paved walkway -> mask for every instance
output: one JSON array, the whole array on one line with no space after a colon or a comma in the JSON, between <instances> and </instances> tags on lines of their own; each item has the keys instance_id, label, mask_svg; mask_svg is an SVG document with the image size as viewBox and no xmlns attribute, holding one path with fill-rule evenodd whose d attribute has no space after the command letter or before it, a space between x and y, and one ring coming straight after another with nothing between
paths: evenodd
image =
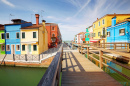
<instances>
[{"instance_id":1,"label":"paved walkway","mask_svg":"<svg viewBox=\"0 0 130 86\"><path fill-rule=\"evenodd\" d=\"M116 80L111 77L98 67L82 55L78 53L78 51L69 50L65 44L64 43L64 52L63 59L62 72L63 70L62 75L62 86L121 86L121 84L119 84Z\"/></svg>"}]
</instances>

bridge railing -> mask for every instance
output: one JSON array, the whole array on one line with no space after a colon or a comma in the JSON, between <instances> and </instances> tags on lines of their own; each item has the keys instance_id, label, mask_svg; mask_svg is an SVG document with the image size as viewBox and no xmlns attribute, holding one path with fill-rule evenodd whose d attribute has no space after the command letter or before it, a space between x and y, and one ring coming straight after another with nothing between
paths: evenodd
<instances>
[{"instance_id":1,"label":"bridge railing","mask_svg":"<svg viewBox=\"0 0 130 86\"><path fill-rule=\"evenodd\" d=\"M53 60L48 68L42 78L38 84L38 86L59 86L60 77L60 73L62 70L62 63L63 49L63 44L62 44L59 50Z\"/></svg>"}]
</instances>

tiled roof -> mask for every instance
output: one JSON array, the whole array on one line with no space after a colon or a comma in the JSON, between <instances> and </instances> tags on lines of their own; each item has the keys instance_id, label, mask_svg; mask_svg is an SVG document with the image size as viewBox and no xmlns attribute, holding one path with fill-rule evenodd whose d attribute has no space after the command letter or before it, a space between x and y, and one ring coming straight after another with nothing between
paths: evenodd
<instances>
[{"instance_id":1,"label":"tiled roof","mask_svg":"<svg viewBox=\"0 0 130 86\"><path fill-rule=\"evenodd\" d=\"M54 23L45 23L45 26L51 26L49 25L54 26L58 26L58 24Z\"/></svg>"},{"instance_id":2,"label":"tiled roof","mask_svg":"<svg viewBox=\"0 0 130 86\"><path fill-rule=\"evenodd\" d=\"M38 25L34 24L31 26L29 26L21 28L22 29L32 29L41 27L43 25Z\"/></svg>"},{"instance_id":3,"label":"tiled roof","mask_svg":"<svg viewBox=\"0 0 130 86\"><path fill-rule=\"evenodd\" d=\"M87 32L81 32L76 35L78 35L85 34Z\"/></svg>"},{"instance_id":4,"label":"tiled roof","mask_svg":"<svg viewBox=\"0 0 130 86\"><path fill-rule=\"evenodd\" d=\"M28 23L32 23L30 22L27 22L23 23L17 23L5 24L6 25L16 25Z\"/></svg>"},{"instance_id":5,"label":"tiled roof","mask_svg":"<svg viewBox=\"0 0 130 86\"><path fill-rule=\"evenodd\" d=\"M0 25L0 30L4 30L4 25Z\"/></svg>"},{"instance_id":6,"label":"tiled roof","mask_svg":"<svg viewBox=\"0 0 130 86\"><path fill-rule=\"evenodd\" d=\"M116 23L117 24L128 21L130 21L130 19L128 18L125 19Z\"/></svg>"}]
</instances>

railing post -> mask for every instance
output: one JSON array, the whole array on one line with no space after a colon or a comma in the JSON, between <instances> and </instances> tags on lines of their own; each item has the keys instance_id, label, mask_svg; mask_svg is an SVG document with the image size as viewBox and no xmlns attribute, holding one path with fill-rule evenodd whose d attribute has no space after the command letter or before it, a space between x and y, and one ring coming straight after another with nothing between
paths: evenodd
<instances>
[{"instance_id":1,"label":"railing post","mask_svg":"<svg viewBox=\"0 0 130 86\"><path fill-rule=\"evenodd\" d=\"M27 61L27 54L25 54L25 61Z\"/></svg>"},{"instance_id":2,"label":"railing post","mask_svg":"<svg viewBox=\"0 0 130 86\"><path fill-rule=\"evenodd\" d=\"M81 44L81 54L83 54L83 49Z\"/></svg>"},{"instance_id":3,"label":"railing post","mask_svg":"<svg viewBox=\"0 0 130 86\"><path fill-rule=\"evenodd\" d=\"M13 61L15 61L15 55L13 53Z\"/></svg>"},{"instance_id":4,"label":"railing post","mask_svg":"<svg viewBox=\"0 0 130 86\"><path fill-rule=\"evenodd\" d=\"M114 50L116 50L116 44L114 44Z\"/></svg>"},{"instance_id":5,"label":"railing post","mask_svg":"<svg viewBox=\"0 0 130 86\"><path fill-rule=\"evenodd\" d=\"M89 47L87 47L87 57L89 60Z\"/></svg>"},{"instance_id":6,"label":"railing post","mask_svg":"<svg viewBox=\"0 0 130 86\"><path fill-rule=\"evenodd\" d=\"M130 50L128 49L130 49L129 46L130 48L130 44L127 44L127 52L130 52Z\"/></svg>"},{"instance_id":7,"label":"railing post","mask_svg":"<svg viewBox=\"0 0 130 86\"><path fill-rule=\"evenodd\" d=\"M100 50L99 52L100 56L99 54L100 63L100 67L102 70L103 67L103 63L102 65L103 60L102 55L103 57L103 51Z\"/></svg>"}]
</instances>

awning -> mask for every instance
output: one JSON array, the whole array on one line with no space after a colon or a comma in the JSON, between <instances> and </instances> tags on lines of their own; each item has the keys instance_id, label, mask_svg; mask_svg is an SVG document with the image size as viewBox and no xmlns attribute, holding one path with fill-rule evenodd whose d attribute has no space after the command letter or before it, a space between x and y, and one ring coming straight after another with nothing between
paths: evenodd
<instances>
[{"instance_id":1,"label":"awning","mask_svg":"<svg viewBox=\"0 0 130 86\"><path fill-rule=\"evenodd\" d=\"M90 42L98 42L100 40L95 40L97 39L93 40L90 40Z\"/></svg>"},{"instance_id":2,"label":"awning","mask_svg":"<svg viewBox=\"0 0 130 86\"><path fill-rule=\"evenodd\" d=\"M1 44L6 44L4 43L0 43Z\"/></svg>"},{"instance_id":3,"label":"awning","mask_svg":"<svg viewBox=\"0 0 130 86\"><path fill-rule=\"evenodd\" d=\"M34 44L38 42L38 41L34 42L22 42L20 43L27 44Z\"/></svg>"}]
</instances>

